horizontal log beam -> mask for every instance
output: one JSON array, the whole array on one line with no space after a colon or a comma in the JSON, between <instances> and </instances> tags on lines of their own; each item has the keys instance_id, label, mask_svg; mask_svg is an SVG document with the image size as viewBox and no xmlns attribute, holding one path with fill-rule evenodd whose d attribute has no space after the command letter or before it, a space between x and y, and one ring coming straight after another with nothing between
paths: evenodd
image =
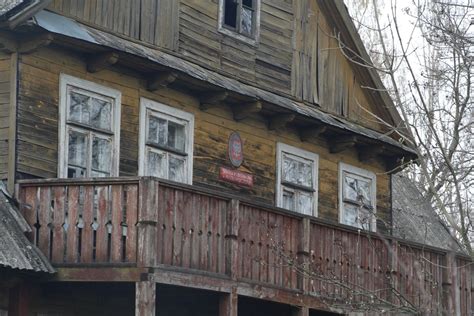
<instances>
[{"instance_id":1,"label":"horizontal log beam","mask_svg":"<svg viewBox=\"0 0 474 316\"><path fill-rule=\"evenodd\" d=\"M269 129L271 130L275 130L283 128L289 123L293 121L295 118L295 114L287 113L283 113L285 114L279 114L274 116L270 118L269 125Z\"/></svg>"},{"instance_id":2,"label":"horizontal log beam","mask_svg":"<svg viewBox=\"0 0 474 316\"><path fill-rule=\"evenodd\" d=\"M114 52L107 52L99 54L98 54L90 58L87 63L87 71L93 73L100 71L113 65L118 62L119 58L118 54Z\"/></svg>"},{"instance_id":3,"label":"horizontal log beam","mask_svg":"<svg viewBox=\"0 0 474 316\"><path fill-rule=\"evenodd\" d=\"M252 102L236 105L232 107L234 120L239 121L244 119L252 115L253 114L260 112L262 109L262 103L259 101L254 101L256 102Z\"/></svg>"},{"instance_id":4,"label":"horizontal log beam","mask_svg":"<svg viewBox=\"0 0 474 316\"><path fill-rule=\"evenodd\" d=\"M303 141L308 141L316 138L326 131L327 130L327 126L319 125L300 129L300 139Z\"/></svg>"},{"instance_id":5,"label":"horizontal log beam","mask_svg":"<svg viewBox=\"0 0 474 316\"><path fill-rule=\"evenodd\" d=\"M147 80L147 90L150 91L155 91L166 87L177 79L178 75L177 73L170 71L163 71L165 72L160 72L151 76L151 78Z\"/></svg>"},{"instance_id":6,"label":"horizontal log beam","mask_svg":"<svg viewBox=\"0 0 474 316\"><path fill-rule=\"evenodd\" d=\"M227 99L228 95L228 91L220 91L216 92L210 92L203 94L199 97L200 103L200 109L203 110L207 110L211 108L221 106L223 102Z\"/></svg>"},{"instance_id":7,"label":"horizontal log beam","mask_svg":"<svg viewBox=\"0 0 474 316\"><path fill-rule=\"evenodd\" d=\"M36 34L25 37L18 39L10 33L6 32L0 32L0 51L6 53L11 53L15 52L24 53L24 54L33 52L42 47L49 45L54 39L53 34L49 33L44 33Z\"/></svg>"},{"instance_id":8,"label":"horizontal log beam","mask_svg":"<svg viewBox=\"0 0 474 316\"><path fill-rule=\"evenodd\" d=\"M340 137L336 137L329 139L330 151L332 153L338 153L353 147L357 144L358 140L359 139L355 136L338 136Z\"/></svg>"}]
</instances>

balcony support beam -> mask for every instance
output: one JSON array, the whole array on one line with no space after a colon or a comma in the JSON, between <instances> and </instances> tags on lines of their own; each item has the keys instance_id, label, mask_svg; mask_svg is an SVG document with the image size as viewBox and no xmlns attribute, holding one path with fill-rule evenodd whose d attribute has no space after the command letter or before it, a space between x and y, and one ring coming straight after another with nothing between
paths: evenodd
<instances>
[{"instance_id":1,"label":"balcony support beam","mask_svg":"<svg viewBox=\"0 0 474 316\"><path fill-rule=\"evenodd\" d=\"M135 316L144 316L155 315L156 305L156 283L153 281L146 280L144 281L136 282L135 297Z\"/></svg>"},{"instance_id":2,"label":"balcony support beam","mask_svg":"<svg viewBox=\"0 0 474 316\"><path fill-rule=\"evenodd\" d=\"M244 119L248 117L253 114L260 112L262 109L262 105L260 101L254 101L256 102L251 102L238 105L236 105L232 107L234 120L239 121Z\"/></svg>"},{"instance_id":3,"label":"balcony support beam","mask_svg":"<svg viewBox=\"0 0 474 316\"><path fill-rule=\"evenodd\" d=\"M165 71L154 74L147 82L147 90L150 91L154 91L165 88L170 84L171 84L178 78L178 74L176 72L168 71Z\"/></svg>"},{"instance_id":4,"label":"balcony support beam","mask_svg":"<svg viewBox=\"0 0 474 316\"><path fill-rule=\"evenodd\" d=\"M89 59L87 65L87 71L93 73L95 73L107 68L117 63L119 59L119 57L118 53L109 51L97 55Z\"/></svg>"},{"instance_id":5,"label":"balcony support beam","mask_svg":"<svg viewBox=\"0 0 474 316\"><path fill-rule=\"evenodd\" d=\"M138 239L137 248L137 267L152 267L156 266L157 260L157 236L158 206L158 181L148 178L142 178L139 182L139 208L137 228L137 235Z\"/></svg>"},{"instance_id":6,"label":"balcony support beam","mask_svg":"<svg viewBox=\"0 0 474 316\"><path fill-rule=\"evenodd\" d=\"M281 114L278 114L270 118L269 123L269 129L272 130L279 130L277 129L285 128L288 123L292 122L295 118L295 114L289 113L285 113Z\"/></svg>"},{"instance_id":7,"label":"balcony support beam","mask_svg":"<svg viewBox=\"0 0 474 316\"><path fill-rule=\"evenodd\" d=\"M199 99L200 99L200 109L205 111L211 108L222 106L222 105L227 98L228 96L228 92L226 91L219 91L215 92L209 92L201 95Z\"/></svg>"},{"instance_id":8,"label":"balcony support beam","mask_svg":"<svg viewBox=\"0 0 474 316\"><path fill-rule=\"evenodd\" d=\"M238 297L236 288L232 288L231 292L229 293L224 293L220 295L219 302L219 316L238 316Z\"/></svg>"}]
</instances>

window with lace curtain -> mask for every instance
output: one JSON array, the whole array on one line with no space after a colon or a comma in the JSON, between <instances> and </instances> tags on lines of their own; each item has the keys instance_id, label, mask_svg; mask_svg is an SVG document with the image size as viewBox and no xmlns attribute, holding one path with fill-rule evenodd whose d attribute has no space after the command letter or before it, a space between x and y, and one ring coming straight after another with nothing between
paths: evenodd
<instances>
[{"instance_id":1,"label":"window with lace curtain","mask_svg":"<svg viewBox=\"0 0 474 316\"><path fill-rule=\"evenodd\" d=\"M193 136L194 116L190 113L176 109L154 101L142 98L141 102L140 125L140 153L139 174L146 176L153 176L184 183L192 184L193 142Z\"/></svg>"},{"instance_id":2,"label":"window with lace curtain","mask_svg":"<svg viewBox=\"0 0 474 316\"><path fill-rule=\"evenodd\" d=\"M313 216L317 216L318 167L318 155L286 144L278 143L277 148L277 185L276 190L277 206L300 213Z\"/></svg>"},{"instance_id":3,"label":"window with lace curtain","mask_svg":"<svg viewBox=\"0 0 474 316\"><path fill-rule=\"evenodd\" d=\"M59 177L68 178L97 177L105 177L118 176L119 160L120 108L121 92L92 82L67 75L61 73L60 80L60 97L59 166L58 171Z\"/></svg>"}]
</instances>

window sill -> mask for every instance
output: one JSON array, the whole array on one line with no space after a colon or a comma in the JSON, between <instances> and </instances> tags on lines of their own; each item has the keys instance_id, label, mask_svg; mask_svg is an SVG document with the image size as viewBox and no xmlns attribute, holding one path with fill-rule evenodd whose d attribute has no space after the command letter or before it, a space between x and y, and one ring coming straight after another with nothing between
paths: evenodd
<instances>
[{"instance_id":1,"label":"window sill","mask_svg":"<svg viewBox=\"0 0 474 316\"><path fill-rule=\"evenodd\" d=\"M236 39L238 40L254 47L258 46L258 33L254 38L248 37L246 36L235 32L222 26L219 26L218 31L223 34Z\"/></svg>"}]
</instances>

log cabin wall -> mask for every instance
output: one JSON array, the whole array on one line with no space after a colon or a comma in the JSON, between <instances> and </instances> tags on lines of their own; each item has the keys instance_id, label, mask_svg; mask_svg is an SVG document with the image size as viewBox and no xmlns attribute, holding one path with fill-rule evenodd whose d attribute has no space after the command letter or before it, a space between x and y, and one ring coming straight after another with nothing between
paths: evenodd
<instances>
[{"instance_id":1,"label":"log cabin wall","mask_svg":"<svg viewBox=\"0 0 474 316\"><path fill-rule=\"evenodd\" d=\"M375 92L361 88L361 83L351 64L341 52L337 36L338 32L322 12L316 0L261 0L260 36L255 46L218 31L219 7L219 0L206 0L202 1L190 0L139 0L135 1L85 0L55 0L48 8L52 10L119 35L140 41L146 45L157 46L208 68L239 79L244 82L281 94L311 103L330 113L347 117L360 124L383 132L388 132L367 110L391 122L378 108L370 94Z\"/></svg>"},{"instance_id":2,"label":"log cabin wall","mask_svg":"<svg viewBox=\"0 0 474 316\"><path fill-rule=\"evenodd\" d=\"M9 145L9 141L10 115L10 66L11 60L10 55L2 54L0 52L0 180L5 180L8 175L8 163Z\"/></svg>"},{"instance_id":3,"label":"log cabin wall","mask_svg":"<svg viewBox=\"0 0 474 316\"><path fill-rule=\"evenodd\" d=\"M321 137L309 142L302 142L297 131L290 127L272 131L267 128L267 119L257 114L238 122L233 119L233 113L229 107L223 106L204 111L199 109L199 100L193 95L166 88L153 93L146 90L146 82L142 76L132 70L114 66L96 73L88 73L85 59L82 55L54 46L48 46L30 54L21 55L19 68L18 125L18 151L17 170L22 177L33 177L56 178L58 167L58 122L59 75L63 73L94 82L120 91L122 95L120 143L120 176L137 176L138 167L139 109L140 98L144 97L191 113L195 115L193 185L217 187L234 194L250 198L273 205L275 200L276 162L276 143L281 142L319 154L319 182L318 205L319 217L338 222L338 163L343 162L372 171L377 174L377 212L383 220L389 221L390 195L390 177L385 172L385 164L377 159L366 163L360 162L355 148L331 155L326 139ZM254 174L254 186L250 188L239 187L219 180L219 166L230 166L227 156L227 145L229 136L232 131L238 131L244 143L244 163L238 170ZM380 231L383 225L379 225Z\"/></svg>"}]
</instances>

